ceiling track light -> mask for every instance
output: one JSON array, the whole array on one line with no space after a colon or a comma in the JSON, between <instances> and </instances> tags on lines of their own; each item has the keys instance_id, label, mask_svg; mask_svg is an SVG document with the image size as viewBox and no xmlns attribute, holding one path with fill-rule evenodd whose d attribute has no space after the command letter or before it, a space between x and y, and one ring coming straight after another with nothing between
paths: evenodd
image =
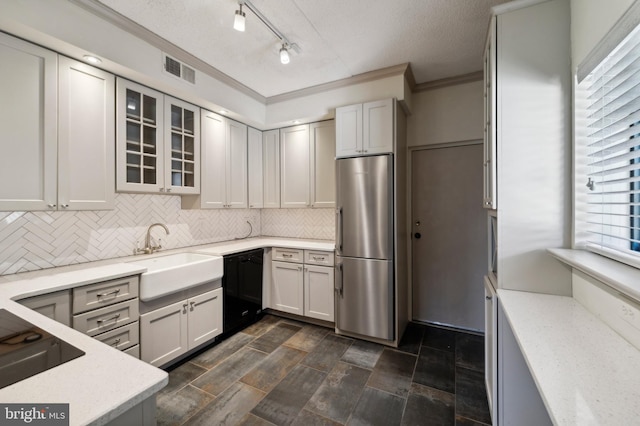
<instances>
[{"instance_id":1,"label":"ceiling track light","mask_svg":"<svg viewBox=\"0 0 640 426\"><path fill-rule=\"evenodd\" d=\"M233 28L238 31L244 32L245 30L245 26L246 16L244 12L242 10L243 3L239 3L239 10L235 10L235 15Z\"/></svg>"},{"instance_id":2,"label":"ceiling track light","mask_svg":"<svg viewBox=\"0 0 640 426\"><path fill-rule=\"evenodd\" d=\"M284 34L277 29L249 0L239 0L239 10L235 10L234 29L240 31L244 31L245 27L245 15L242 11L242 5L246 6L277 38L281 42L282 46L279 51L280 61L283 64L288 64L290 61L290 51L292 50L296 53L300 53L300 49L298 45L289 41Z\"/></svg>"},{"instance_id":3,"label":"ceiling track light","mask_svg":"<svg viewBox=\"0 0 640 426\"><path fill-rule=\"evenodd\" d=\"M288 64L290 61L290 57L286 44L283 43L281 48L279 52L280 56L280 60L282 64Z\"/></svg>"}]
</instances>

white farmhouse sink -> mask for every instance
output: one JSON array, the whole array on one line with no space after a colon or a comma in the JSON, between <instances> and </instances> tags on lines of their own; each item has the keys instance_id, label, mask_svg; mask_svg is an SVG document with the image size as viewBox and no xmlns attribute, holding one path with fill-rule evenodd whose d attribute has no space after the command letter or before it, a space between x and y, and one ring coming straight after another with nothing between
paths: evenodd
<instances>
[{"instance_id":1,"label":"white farmhouse sink","mask_svg":"<svg viewBox=\"0 0 640 426\"><path fill-rule=\"evenodd\" d=\"M147 271L141 274L139 293L139 298L143 301L147 301L208 282L219 279L223 276L223 257L191 253L179 253L170 255L132 261L128 263L146 267Z\"/></svg>"}]
</instances>

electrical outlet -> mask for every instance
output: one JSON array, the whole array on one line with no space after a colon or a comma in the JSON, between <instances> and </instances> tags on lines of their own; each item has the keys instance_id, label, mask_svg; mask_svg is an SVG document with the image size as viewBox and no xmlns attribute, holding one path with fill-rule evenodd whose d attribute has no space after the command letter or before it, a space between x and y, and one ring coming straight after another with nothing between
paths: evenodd
<instances>
[{"instance_id":1,"label":"electrical outlet","mask_svg":"<svg viewBox=\"0 0 640 426\"><path fill-rule=\"evenodd\" d=\"M618 312L619 316L631 325L636 328L640 330L640 310L637 308L624 301L619 301L620 304Z\"/></svg>"}]
</instances>

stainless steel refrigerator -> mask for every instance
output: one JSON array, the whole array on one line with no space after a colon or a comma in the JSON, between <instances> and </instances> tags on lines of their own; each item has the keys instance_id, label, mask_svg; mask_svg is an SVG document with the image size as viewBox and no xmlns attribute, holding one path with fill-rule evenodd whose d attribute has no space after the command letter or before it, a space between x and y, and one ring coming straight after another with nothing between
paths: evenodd
<instances>
[{"instance_id":1,"label":"stainless steel refrigerator","mask_svg":"<svg viewBox=\"0 0 640 426\"><path fill-rule=\"evenodd\" d=\"M394 267L393 168L393 155L385 155L337 159L336 164L336 181L337 187L336 210L336 278L335 283L336 299L336 328L338 332L352 333L387 340L394 340Z\"/></svg>"}]
</instances>

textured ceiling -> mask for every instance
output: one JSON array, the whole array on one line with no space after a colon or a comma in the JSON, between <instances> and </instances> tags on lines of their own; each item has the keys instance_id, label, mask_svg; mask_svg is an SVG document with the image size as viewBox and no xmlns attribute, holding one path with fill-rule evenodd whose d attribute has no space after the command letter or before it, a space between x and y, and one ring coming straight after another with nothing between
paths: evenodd
<instances>
[{"instance_id":1,"label":"textured ceiling","mask_svg":"<svg viewBox=\"0 0 640 426\"><path fill-rule=\"evenodd\" d=\"M99 0L100 2L188 52L262 95L269 97L404 63L410 62L417 84L482 70L482 54L492 6L507 0L251 0L254 5L292 42L298 44L301 50L299 54L293 54L289 65L279 63L277 38L245 7L246 31L242 33L232 29L236 0Z\"/></svg>"}]
</instances>

